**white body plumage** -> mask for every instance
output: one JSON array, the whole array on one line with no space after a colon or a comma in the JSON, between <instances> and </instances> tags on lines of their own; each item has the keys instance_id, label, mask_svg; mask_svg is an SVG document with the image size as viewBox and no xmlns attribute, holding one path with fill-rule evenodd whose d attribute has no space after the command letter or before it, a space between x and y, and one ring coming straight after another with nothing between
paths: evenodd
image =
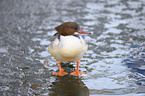
<instances>
[{"instance_id":1,"label":"white body plumage","mask_svg":"<svg viewBox=\"0 0 145 96\"><path fill-rule=\"evenodd\" d=\"M60 37L57 36L54 41L50 44L48 48L48 52L58 61L65 62L72 61L76 61L81 59L87 50L88 48L88 46L82 37L78 35L74 35L64 36L60 35Z\"/></svg>"}]
</instances>

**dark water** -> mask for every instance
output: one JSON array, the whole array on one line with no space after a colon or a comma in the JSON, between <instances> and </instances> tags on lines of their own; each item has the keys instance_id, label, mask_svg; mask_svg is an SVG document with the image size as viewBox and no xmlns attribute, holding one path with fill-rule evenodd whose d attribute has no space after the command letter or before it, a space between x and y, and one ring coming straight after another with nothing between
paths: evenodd
<instances>
[{"instance_id":1,"label":"dark water","mask_svg":"<svg viewBox=\"0 0 145 96\"><path fill-rule=\"evenodd\" d=\"M117 95L122 96L145 96L145 0L0 0L0 69L0 95L3 96L49 96L115 96ZM48 45L53 41L53 35L56 31L53 29L60 24L68 21L73 21L78 23L81 27L84 30L92 33L92 35L87 35L83 36L89 45L89 49L81 61L80 68L81 71L87 74L87 76L76 77L68 75L61 77L51 75L53 71L58 71L58 64L54 59L47 51ZM62 64L63 68L69 73L73 71L76 66L76 62Z\"/></svg>"}]
</instances>

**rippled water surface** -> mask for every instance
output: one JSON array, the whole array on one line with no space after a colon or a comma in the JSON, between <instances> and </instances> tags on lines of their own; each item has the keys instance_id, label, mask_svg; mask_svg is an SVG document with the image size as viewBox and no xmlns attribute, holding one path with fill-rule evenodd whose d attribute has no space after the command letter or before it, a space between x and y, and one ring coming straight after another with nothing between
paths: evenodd
<instances>
[{"instance_id":1,"label":"rippled water surface","mask_svg":"<svg viewBox=\"0 0 145 96\"><path fill-rule=\"evenodd\" d=\"M0 69L0 89L2 96L49 96L118 96L145 96L145 0L0 0ZM87 52L81 61L80 66L81 71L87 74L86 76L82 76L78 77L68 75L61 77L56 76L52 76L52 72L58 71L58 65L56 61L47 51L48 45L54 40L53 35L56 31L53 28L64 22L68 22L69 21L77 22L80 25L82 30L93 33L90 35L82 35L88 44L89 48ZM63 68L69 73L75 70L76 62L72 62L68 63L62 63Z\"/></svg>"}]
</instances>

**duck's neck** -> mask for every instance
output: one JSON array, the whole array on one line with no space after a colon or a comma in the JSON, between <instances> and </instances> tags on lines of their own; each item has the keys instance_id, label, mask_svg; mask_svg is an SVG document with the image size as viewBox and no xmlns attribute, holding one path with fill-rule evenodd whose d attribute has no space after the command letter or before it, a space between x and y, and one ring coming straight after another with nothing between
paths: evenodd
<instances>
[{"instance_id":1,"label":"duck's neck","mask_svg":"<svg viewBox=\"0 0 145 96\"><path fill-rule=\"evenodd\" d=\"M80 36L77 34L72 35L80 39Z\"/></svg>"},{"instance_id":2,"label":"duck's neck","mask_svg":"<svg viewBox=\"0 0 145 96\"><path fill-rule=\"evenodd\" d=\"M60 37L64 35L60 35L59 33L55 33L54 36L58 36L57 37L60 41ZM80 38L79 34L75 34L71 35L66 35L68 36L72 36L76 37L80 39Z\"/></svg>"}]
</instances>

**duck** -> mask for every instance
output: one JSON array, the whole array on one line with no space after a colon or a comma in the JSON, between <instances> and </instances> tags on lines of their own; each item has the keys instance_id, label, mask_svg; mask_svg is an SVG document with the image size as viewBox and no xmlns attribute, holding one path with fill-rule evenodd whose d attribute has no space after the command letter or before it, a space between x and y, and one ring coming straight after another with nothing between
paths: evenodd
<instances>
[{"instance_id":1,"label":"duck","mask_svg":"<svg viewBox=\"0 0 145 96\"><path fill-rule=\"evenodd\" d=\"M55 30L58 32L54 34L55 38L53 42L48 46L48 52L55 58L58 63L59 67L59 71L57 72L52 73L52 75L56 75L63 76L68 74L69 73L65 72L63 68L61 68L61 62L68 62L77 61L77 67L74 72L70 73L70 75L79 76L83 74L86 74L84 73L79 71L79 64L81 59L84 55L88 49L88 45L87 44L80 34L91 34L90 32L86 32L80 29L80 26L75 22L66 22L62 24L56 27L55 26Z\"/></svg>"}]
</instances>

